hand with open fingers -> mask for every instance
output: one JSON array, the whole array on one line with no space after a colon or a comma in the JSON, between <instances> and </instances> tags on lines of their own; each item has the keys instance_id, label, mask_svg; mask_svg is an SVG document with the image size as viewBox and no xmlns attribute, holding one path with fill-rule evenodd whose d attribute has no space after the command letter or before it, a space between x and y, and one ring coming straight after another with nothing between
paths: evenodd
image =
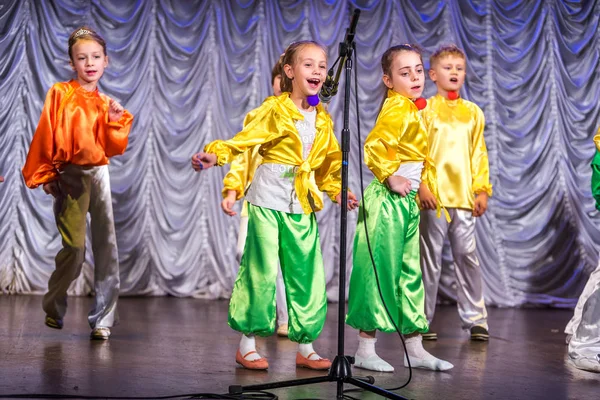
<instances>
[{"instance_id":1,"label":"hand with open fingers","mask_svg":"<svg viewBox=\"0 0 600 400\"><path fill-rule=\"evenodd\" d=\"M396 193L403 197L405 197L410 193L412 189L412 185L410 181L404 177L400 176L390 176L387 180L387 184L390 189L391 190Z\"/></svg>"},{"instance_id":2,"label":"hand with open fingers","mask_svg":"<svg viewBox=\"0 0 600 400\"><path fill-rule=\"evenodd\" d=\"M426 184L422 182L420 185L418 193L422 209L437 210L437 201L432 193Z\"/></svg>"},{"instance_id":3,"label":"hand with open fingers","mask_svg":"<svg viewBox=\"0 0 600 400\"><path fill-rule=\"evenodd\" d=\"M191 163L194 170L198 172L212 167L216 164L217 160L217 156L215 154L209 153L198 152L192 156Z\"/></svg>"},{"instance_id":4,"label":"hand with open fingers","mask_svg":"<svg viewBox=\"0 0 600 400\"><path fill-rule=\"evenodd\" d=\"M112 99L110 99L109 103L108 116L109 122L115 122L119 121L122 117L124 112L124 110L123 106L119 104L119 103Z\"/></svg>"},{"instance_id":5,"label":"hand with open fingers","mask_svg":"<svg viewBox=\"0 0 600 400\"><path fill-rule=\"evenodd\" d=\"M233 210L233 206L235 205L237 197L237 192L234 190L229 190L227 194L227 197L223 199L221 203L221 207L225 214L229 215L230 216L235 216L237 213Z\"/></svg>"},{"instance_id":6,"label":"hand with open fingers","mask_svg":"<svg viewBox=\"0 0 600 400\"><path fill-rule=\"evenodd\" d=\"M60 195L60 189L58 183L58 181L50 181L52 182L44 183L43 185L43 189L46 194L49 194L56 198Z\"/></svg>"},{"instance_id":7,"label":"hand with open fingers","mask_svg":"<svg viewBox=\"0 0 600 400\"><path fill-rule=\"evenodd\" d=\"M486 192L481 192L476 195L476 196L474 204L473 215L475 217L479 217L483 215L486 211L487 210L488 196Z\"/></svg>"},{"instance_id":8,"label":"hand with open fingers","mask_svg":"<svg viewBox=\"0 0 600 400\"><path fill-rule=\"evenodd\" d=\"M359 204L359 203L355 195L350 191L348 191L347 198L347 208L348 210L352 210L356 208ZM337 204L341 204L342 200L342 193L340 192L337 196L336 194L335 200Z\"/></svg>"}]
</instances>

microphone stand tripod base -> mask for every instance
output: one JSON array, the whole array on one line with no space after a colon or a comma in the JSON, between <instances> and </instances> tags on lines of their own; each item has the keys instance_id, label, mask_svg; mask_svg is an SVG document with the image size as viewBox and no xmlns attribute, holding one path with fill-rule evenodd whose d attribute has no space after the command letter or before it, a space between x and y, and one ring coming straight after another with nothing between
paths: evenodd
<instances>
[{"instance_id":1,"label":"microphone stand tripod base","mask_svg":"<svg viewBox=\"0 0 600 400\"><path fill-rule=\"evenodd\" d=\"M303 379L299 379L269 383L245 386L239 385L233 385L229 386L229 394L236 395L242 394L246 392L260 391L288 387L327 382L337 382L337 399L343 399L343 383L351 384L362 389L372 392L393 400L407 400L406 398L394 393L378 387L374 385L375 380L372 376L360 377L352 377L351 365L354 361L354 357L348 356L336 356L334 360L327 376L323 376Z\"/></svg>"}]
</instances>

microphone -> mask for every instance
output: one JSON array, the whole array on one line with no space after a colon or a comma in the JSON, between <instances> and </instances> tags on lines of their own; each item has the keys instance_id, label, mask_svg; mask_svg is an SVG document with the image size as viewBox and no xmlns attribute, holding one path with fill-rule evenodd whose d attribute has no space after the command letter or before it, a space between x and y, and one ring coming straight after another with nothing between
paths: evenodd
<instances>
[{"instance_id":1,"label":"microphone","mask_svg":"<svg viewBox=\"0 0 600 400\"><path fill-rule=\"evenodd\" d=\"M326 79L322 86L322 87L318 94L318 97L321 102L325 104L329 103L335 94L337 94L337 87L338 83L333 81L333 71L334 70L330 69Z\"/></svg>"},{"instance_id":2,"label":"microphone","mask_svg":"<svg viewBox=\"0 0 600 400\"><path fill-rule=\"evenodd\" d=\"M318 95L321 102L326 104L330 102L333 97L337 94L339 81L341 76L342 69L345 63L347 58L351 55L352 47L360 14L360 9L355 9L353 13L349 28L346 31L344 42L340 43L340 55L334 65L329 70L325 81ZM334 79L334 68L341 57L342 61L339 63L337 71Z\"/></svg>"}]
</instances>

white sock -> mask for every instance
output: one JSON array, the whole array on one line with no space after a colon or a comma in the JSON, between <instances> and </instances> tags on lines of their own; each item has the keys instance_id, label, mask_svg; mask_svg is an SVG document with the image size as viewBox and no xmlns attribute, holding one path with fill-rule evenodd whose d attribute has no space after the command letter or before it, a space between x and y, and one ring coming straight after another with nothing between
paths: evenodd
<instances>
[{"instance_id":1,"label":"white sock","mask_svg":"<svg viewBox=\"0 0 600 400\"><path fill-rule=\"evenodd\" d=\"M356 367L374 371L385 372L393 372L395 368L379 357L376 352L375 349L376 338L365 338L359 335L358 338L359 342L359 346L355 356L355 365Z\"/></svg>"},{"instance_id":2,"label":"white sock","mask_svg":"<svg viewBox=\"0 0 600 400\"><path fill-rule=\"evenodd\" d=\"M366 338L358 335L358 341L359 345L356 354L357 355L363 358L367 358L373 355L376 355L375 346L376 341L377 343L377 338Z\"/></svg>"},{"instance_id":3,"label":"white sock","mask_svg":"<svg viewBox=\"0 0 600 400\"><path fill-rule=\"evenodd\" d=\"M405 343L412 368L419 368L442 371L445 371L453 368L453 364L435 357L429 353L423 348L422 341L422 336L420 335L413 337L405 338ZM405 367L408 367L408 362L405 354L404 361Z\"/></svg>"},{"instance_id":4,"label":"white sock","mask_svg":"<svg viewBox=\"0 0 600 400\"><path fill-rule=\"evenodd\" d=\"M311 360L318 360L322 358L315 352L315 351L311 342L307 344L299 344L299 347L298 351L302 356Z\"/></svg>"},{"instance_id":5,"label":"white sock","mask_svg":"<svg viewBox=\"0 0 600 400\"><path fill-rule=\"evenodd\" d=\"M255 339L254 335L245 336L247 335L242 335L239 348L242 357L249 361L253 361L262 357L256 352ZM253 351L255 352L249 355L248 353ZM244 357L247 353L248 354L246 357Z\"/></svg>"}]
</instances>

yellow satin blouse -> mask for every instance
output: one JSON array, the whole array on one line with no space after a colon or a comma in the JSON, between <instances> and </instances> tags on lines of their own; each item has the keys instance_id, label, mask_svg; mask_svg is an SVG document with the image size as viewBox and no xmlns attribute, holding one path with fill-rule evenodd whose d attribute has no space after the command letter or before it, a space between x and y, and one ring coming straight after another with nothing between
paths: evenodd
<instances>
[{"instance_id":1,"label":"yellow satin blouse","mask_svg":"<svg viewBox=\"0 0 600 400\"><path fill-rule=\"evenodd\" d=\"M423 162L424 166L421 181L426 184L437 199L437 182L435 165L428 156L428 147L427 136L418 110L413 101L392 90L388 90L388 96L383 105L373 129L365 140L364 149L365 162L378 180L383 183L396 172L403 162ZM446 206L442 203L438 206Z\"/></svg>"},{"instance_id":2,"label":"yellow satin blouse","mask_svg":"<svg viewBox=\"0 0 600 400\"><path fill-rule=\"evenodd\" d=\"M109 97L99 93L97 89L92 92L86 91L76 80L54 84L47 94L42 113L29 150L22 172L27 186L32 188L57 179L58 172L65 164L74 164L84 166L98 166L108 164L108 157L122 154L126 148L133 117L129 112L125 111L122 118L116 122L108 122L108 113Z\"/></svg>"},{"instance_id":3,"label":"yellow satin blouse","mask_svg":"<svg viewBox=\"0 0 600 400\"><path fill-rule=\"evenodd\" d=\"M227 197L228 191L232 190L237 192L236 200L239 200L244 197L245 192L252 180L257 167L262 163L262 158L258 152L260 147L261 146L255 146L255 147L237 156L231 163L230 170L225 176L223 182L224 187L222 192L223 198Z\"/></svg>"},{"instance_id":4,"label":"yellow satin blouse","mask_svg":"<svg viewBox=\"0 0 600 400\"><path fill-rule=\"evenodd\" d=\"M489 169L488 156L484 138L485 119L482 110L475 104L460 98L456 100L450 100L438 95L429 98L427 107L423 111L423 120L428 133L429 143L429 155L433 160L436 166L439 188L439 194L444 206L454 208L473 209L474 203L474 194L485 192L491 197L493 188L489 180Z\"/></svg>"},{"instance_id":5,"label":"yellow satin blouse","mask_svg":"<svg viewBox=\"0 0 600 400\"><path fill-rule=\"evenodd\" d=\"M285 92L281 95L268 97L261 106L249 113L246 117L242 131L229 140L217 140L206 145L204 151L217 155L217 164L221 166L232 161L238 155L256 146L263 162L297 166L297 172L294 184L298 198L306 214L323 209L323 203L318 190L325 192L333 201L341 190L341 150L333 131L333 123L329 115L320 104L316 106L316 133L312 148L306 160L302 156L303 145L294 123L295 120L304 120L303 116L289 97L289 93ZM311 171L313 171L318 191L310 182ZM314 201L315 209L311 208L308 198L309 192Z\"/></svg>"},{"instance_id":6,"label":"yellow satin blouse","mask_svg":"<svg viewBox=\"0 0 600 400\"><path fill-rule=\"evenodd\" d=\"M600 150L600 128L599 128L596 134L593 139L594 142L599 152Z\"/></svg>"}]
</instances>

